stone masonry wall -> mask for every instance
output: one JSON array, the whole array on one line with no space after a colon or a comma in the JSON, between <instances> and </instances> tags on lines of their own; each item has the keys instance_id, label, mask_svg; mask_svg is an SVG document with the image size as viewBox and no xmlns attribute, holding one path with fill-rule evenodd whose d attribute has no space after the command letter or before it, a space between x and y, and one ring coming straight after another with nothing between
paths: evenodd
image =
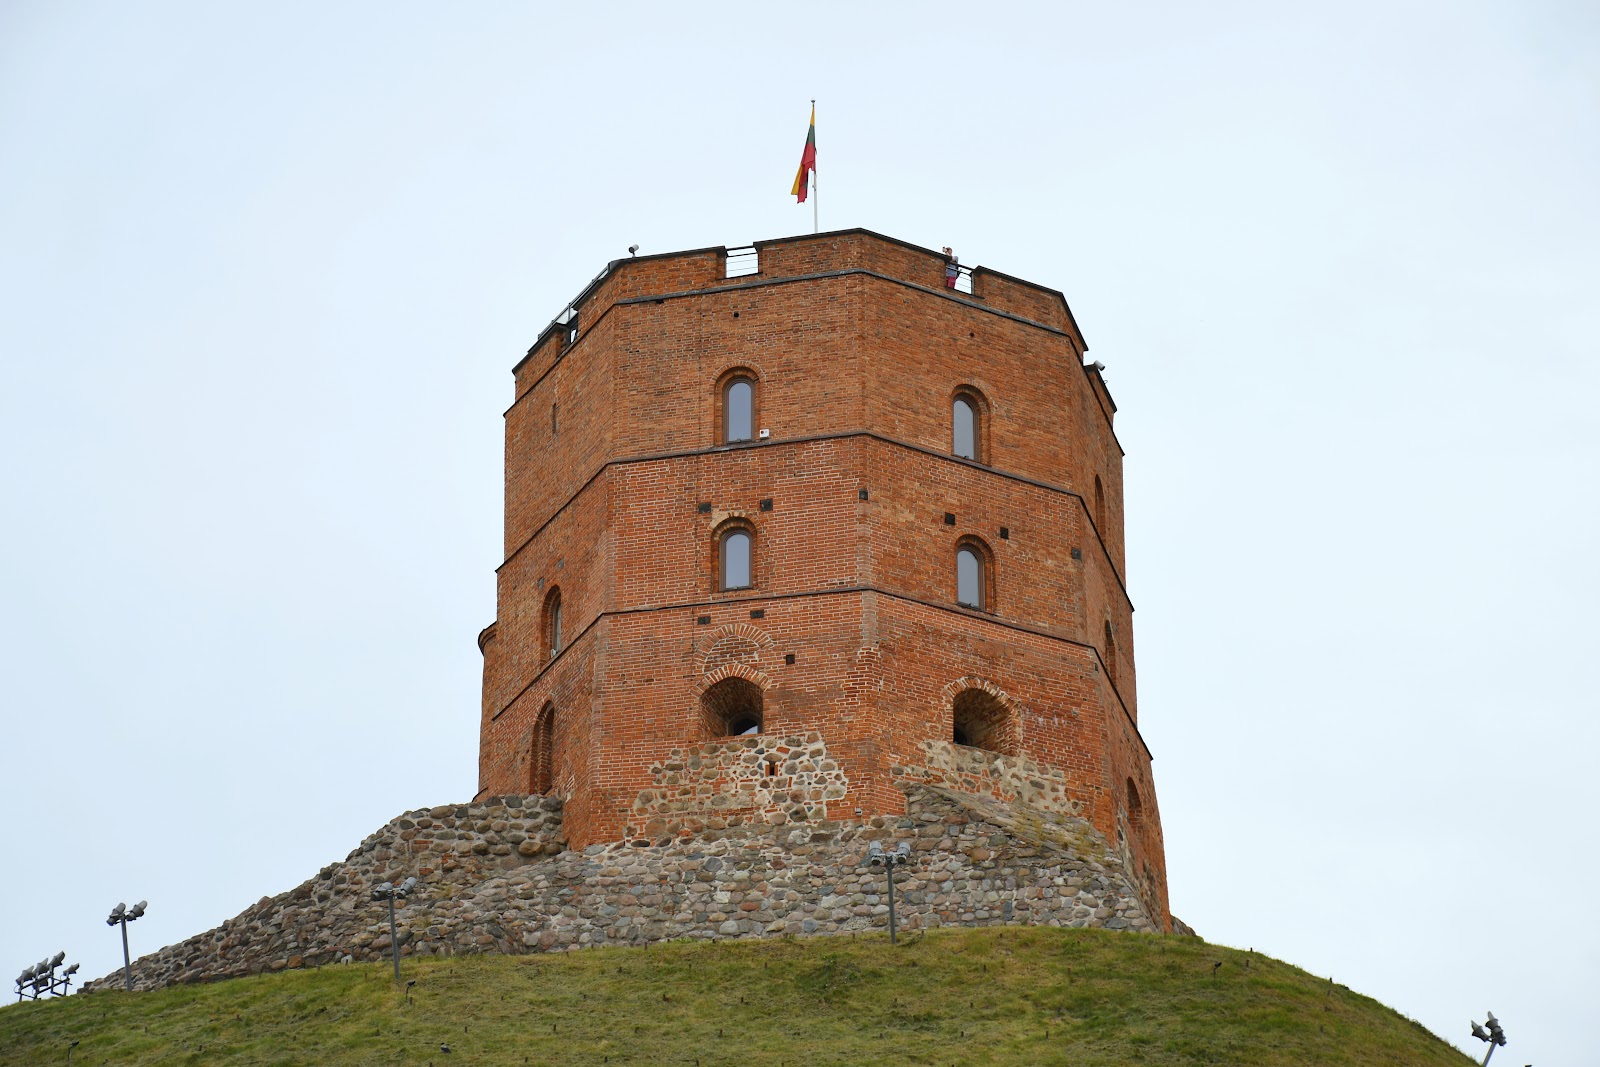
<instances>
[{"instance_id":1,"label":"stone masonry wall","mask_svg":"<svg viewBox=\"0 0 1600 1067\"><path fill-rule=\"evenodd\" d=\"M1019 923L1157 931L1113 848L1086 821L1064 814L918 784L907 787L907 815L851 823L751 824L705 829L692 838L646 847L622 843L563 850L559 801L543 797L509 797L408 812L365 840L344 862L330 865L294 890L262 900L222 926L142 958L135 963L135 986L144 989L351 960L380 961L391 951L386 909L369 898L372 885L416 875L422 884L396 912L404 956L496 952L519 954L686 938L709 939L870 931L886 926L888 909L882 869L862 866L869 842L911 840L915 859L897 878L898 913L904 929ZM86 990L120 986L120 971L84 986Z\"/></svg>"}]
</instances>

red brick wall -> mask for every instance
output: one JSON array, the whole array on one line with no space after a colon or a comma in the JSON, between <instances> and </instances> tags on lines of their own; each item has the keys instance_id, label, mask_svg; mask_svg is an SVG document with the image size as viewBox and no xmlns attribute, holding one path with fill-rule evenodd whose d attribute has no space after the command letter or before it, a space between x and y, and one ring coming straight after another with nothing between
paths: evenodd
<instances>
[{"instance_id":1,"label":"red brick wall","mask_svg":"<svg viewBox=\"0 0 1600 1067\"><path fill-rule=\"evenodd\" d=\"M1071 808L1125 847L1157 915L1167 916L1160 831L1148 755L1137 735L1131 609L1122 584L1121 458L1103 382L1081 367L1082 342L1060 295L986 271L975 273L975 298L942 290L943 257L861 231L760 244L760 275L723 280L721 250L618 263L578 307L579 340L549 339L517 368L517 399L506 414L506 544L496 624L486 640L480 783L483 795L527 790L535 720L547 702L556 706L555 791L568 798L566 827L576 846L666 827L702 826L728 788L755 789L727 767L748 745L708 760L699 693L732 671L763 690L766 736L816 737L835 797L764 802L759 817L780 816L783 804L841 819L902 810L904 782L939 781L1013 800ZM1009 717L1006 756L951 746L951 698L963 684L1001 694ZM759 379L756 425L772 435L751 445L719 447L717 381L732 367L748 368ZM754 530L753 588L725 593L717 590L715 533L732 519ZM991 558L992 595L984 613L955 606L955 551L961 538L980 538ZM950 458L951 397L958 386L980 390L985 408L981 464ZM549 661L540 627L544 597L559 585L568 649ZM1116 636L1116 686L1105 672L1107 622ZM1125 810L1129 778L1143 801L1137 827ZM1093 523L1095 476L1103 483L1105 521ZM691 758L716 776L679 765Z\"/></svg>"}]
</instances>

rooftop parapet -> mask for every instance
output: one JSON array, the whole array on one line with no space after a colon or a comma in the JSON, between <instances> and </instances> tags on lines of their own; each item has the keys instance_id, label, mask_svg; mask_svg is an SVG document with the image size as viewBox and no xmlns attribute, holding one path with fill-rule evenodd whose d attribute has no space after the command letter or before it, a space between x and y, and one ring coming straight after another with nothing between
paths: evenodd
<instances>
[{"instance_id":1,"label":"rooftop parapet","mask_svg":"<svg viewBox=\"0 0 1600 1067\"><path fill-rule=\"evenodd\" d=\"M550 322L514 369L519 390L540 375L612 307L631 300L668 297L721 289L766 285L788 279L853 272L870 273L1043 326L1069 337L1080 356L1088 349L1061 292L982 267L960 268L945 254L860 228L761 241L732 250L724 246L613 260Z\"/></svg>"}]
</instances>

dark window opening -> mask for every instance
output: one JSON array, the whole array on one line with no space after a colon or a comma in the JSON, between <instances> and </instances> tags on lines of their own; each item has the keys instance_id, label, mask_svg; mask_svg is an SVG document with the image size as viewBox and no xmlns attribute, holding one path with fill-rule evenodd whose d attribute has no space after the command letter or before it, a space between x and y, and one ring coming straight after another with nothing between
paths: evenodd
<instances>
[{"instance_id":1,"label":"dark window opening","mask_svg":"<svg viewBox=\"0 0 1600 1067\"><path fill-rule=\"evenodd\" d=\"M763 730L764 703L762 690L758 685L744 678L729 677L708 688L701 698L702 717L708 734L713 737L742 736L760 734Z\"/></svg>"},{"instance_id":2,"label":"dark window opening","mask_svg":"<svg viewBox=\"0 0 1600 1067\"><path fill-rule=\"evenodd\" d=\"M1107 675L1114 686L1117 682L1117 653L1114 633L1111 622L1107 620L1104 625L1104 652Z\"/></svg>"},{"instance_id":3,"label":"dark window opening","mask_svg":"<svg viewBox=\"0 0 1600 1067\"><path fill-rule=\"evenodd\" d=\"M952 741L956 744L1010 755L1015 754L1016 742L1013 717L1003 702L984 689L967 689L958 695L952 705Z\"/></svg>"},{"instance_id":4,"label":"dark window opening","mask_svg":"<svg viewBox=\"0 0 1600 1067\"><path fill-rule=\"evenodd\" d=\"M1131 828L1136 831L1142 830L1144 821L1141 798L1133 780L1129 778L1126 782L1126 806L1128 821Z\"/></svg>"}]
</instances>

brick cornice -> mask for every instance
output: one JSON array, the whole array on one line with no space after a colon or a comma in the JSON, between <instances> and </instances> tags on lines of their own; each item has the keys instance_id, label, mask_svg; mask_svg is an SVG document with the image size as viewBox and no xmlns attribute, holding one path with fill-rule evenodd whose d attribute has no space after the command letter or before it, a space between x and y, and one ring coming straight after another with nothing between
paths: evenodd
<instances>
[{"instance_id":1,"label":"brick cornice","mask_svg":"<svg viewBox=\"0 0 1600 1067\"><path fill-rule=\"evenodd\" d=\"M512 698L489 718L493 722L512 707L552 669L588 638L602 620L609 618L684 611L735 604L756 603L846 595L875 594L952 615L1088 650L1094 657L1125 718L1148 758L1154 758L1096 646L1058 634L1046 629L1008 620L984 611L941 603L872 585L856 585L778 594L764 594L678 602L602 611L596 614L572 640L563 646L561 652L546 662Z\"/></svg>"},{"instance_id":2,"label":"brick cornice","mask_svg":"<svg viewBox=\"0 0 1600 1067\"><path fill-rule=\"evenodd\" d=\"M725 285L622 298L614 301L586 324L581 324L577 338L563 349L528 387L517 395L512 404L512 409L534 390L559 364L580 347L590 332L616 307L656 304L670 300L743 291L796 283L856 276L872 278L956 303L977 311L1006 319L1068 339L1080 360L1087 347L1080 334L987 305L959 291L932 287L891 276L868 268L854 267L773 278L762 278ZM520 369L525 359L516 365Z\"/></svg>"},{"instance_id":3,"label":"brick cornice","mask_svg":"<svg viewBox=\"0 0 1600 1067\"><path fill-rule=\"evenodd\" d=\"M755 449L769 449L860 437L868 438L887 445L919 453L929 457L1077 499L1107 566L1132 612L1133 606L1121 574L1111 557L1086 500L1073 490L1024 475L1010 472L865 429L856 429L830 434L822 434L686 450L621 457L606 460L520 544L508 553L496 570L497 574L529 545L607 470L612 467Z\"/></svg>"}]
</instances>

